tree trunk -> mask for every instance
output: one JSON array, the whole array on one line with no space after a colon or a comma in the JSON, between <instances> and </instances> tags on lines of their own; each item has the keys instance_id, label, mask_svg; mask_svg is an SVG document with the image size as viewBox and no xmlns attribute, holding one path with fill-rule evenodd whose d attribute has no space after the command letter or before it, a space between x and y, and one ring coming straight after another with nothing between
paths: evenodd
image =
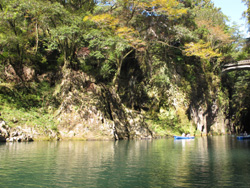
<instances>
[{"instance_id":1,"label":"tree trunk","mask_svg":"<svg viewBox=\"0 0 250 188\"><path fill-rule=\"evenodd\" d=\"M35 53L37 53L38 47L39 37L38 28L38 24L36 20L36 40Z\"/></svg>"},{"instance_id":2,"label":"tree trunk","mask_svg":"<svg viewBox=\"0 0 250 188\"><path fill-rule=\"evenodd\" d=\"M121 59L117 60L117 63L118 67L117 65L117 70L113 79L113 85L115 88L117 92L118 89L118 84L121 71L122 65L123 60L122 59L120 60Z\"/></svg>"},{"instance_id":3,"label":"tree trunk","mask_svg":"<svg viewBox=\"0 0 250 188\"><path fill-rule=\"evenodd\" d=\"M65 68L65 70L69 68L70 66L70 61L68 57L68 52L66 44L65 43L63 49L64 60L63 71ZM66 43L66 41L64 42Z\"/></svg>"},{"instance_id":4,"label":"tree trunk","mask_svg":"<svg viewBox=\"0 0 250 188\"><path fill-rule=\"evenodd\" d=\"M117 58L117 70L115 75L113 79L113 82L112 83L116 90L116 91L118 90L119 78L121 73L121 69L123 64L123 60L131 53L132 53L134 49L132 49L123 56L123 54L121 57Z\"/></svg>"}]
</instances>

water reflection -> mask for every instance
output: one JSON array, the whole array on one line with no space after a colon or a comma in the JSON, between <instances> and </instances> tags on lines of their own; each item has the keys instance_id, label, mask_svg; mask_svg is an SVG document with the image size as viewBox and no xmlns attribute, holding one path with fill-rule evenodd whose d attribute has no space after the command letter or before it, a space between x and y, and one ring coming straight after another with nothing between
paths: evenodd
<instances>
[{"instance_id":1,"label":"water reflection","mask_svg":"<svg viewBox=\"0 0 250 188\"><path fill-rule=\"evenodd\" d=\"M248 180L250 163L249 155L250 153L250 141L238 141L233 137L217 137L207 137L197 138L193 140L175 140L171 139L153 140L123 141L115 142L111 141L75 142L44 142L22 143L9 143L0 145L0 187L194 187L250 187L250 180Z\"/></svg>"}]
</instances>

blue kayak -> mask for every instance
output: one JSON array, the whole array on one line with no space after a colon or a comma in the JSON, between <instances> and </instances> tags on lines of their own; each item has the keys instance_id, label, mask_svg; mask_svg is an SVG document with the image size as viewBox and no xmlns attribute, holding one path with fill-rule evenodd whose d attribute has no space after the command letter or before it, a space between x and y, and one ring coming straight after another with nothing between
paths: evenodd
<instances>
[{"instance_id":1,"label":"blue kayak","mask_svg":"<svg viewBox=\"0 0 250 188\"><path fill-rule=\"evenodd\" d=\"M250 135L246 135L248 136L237 136L237 139L240 140L250 139Z\"/></svg>"},{"instance_id":2,"label":"blue kayak","mask_svg":"<svg viewBox=\"0 0 250 188\"><path fill-rule=\"evenodd\" d=\"M189 137L181 136L174 136L174 138L175 140L180 139L194 139L196 137L192 136L187 136Z\"/></svg>"}]
</instances>

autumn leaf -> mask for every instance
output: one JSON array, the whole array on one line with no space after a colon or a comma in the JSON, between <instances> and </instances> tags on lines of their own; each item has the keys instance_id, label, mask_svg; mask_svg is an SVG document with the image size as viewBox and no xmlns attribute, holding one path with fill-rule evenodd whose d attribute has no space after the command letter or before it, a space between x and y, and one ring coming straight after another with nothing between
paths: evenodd
<instances>
[{"instance_id":1,"label":"autumn leaf","mask_svg":"<svg viewBox=\"0 0 250 188\"><path fill-rule=\"evenodd\" d=\"M196 43L190 42L192 43L185 44L185 49L184 51L185 55L190 56L196 56L200 57L200 58L205 60L209 60L214 57L220 57L222 54L217 51L219 50L215 50L211 47L211 43L209 42L205 42L201 40L200 41Z\"/></svg>"},{"instance_id":2,"label":"autumn leaf","mask_svg":"<svg viewBox=\"0 0 250 188\"><path fill-rule=\"evenodd\" d=\"M187 9L185 8L183 8L179 5L183 5L181 3L176 0L155 0L151 1L148 1L140 2L138 6L146 10L151 10L151 11L156 13L157 14L162 14L166 15L170 17L177 18L181 16L182 15L187 13Z\"/></svg>"},{"instance_id":3,"label":"autumn leaf","mask_svg":"<svg viewBox=\"0 0 250 188\"><path fill-rule=\"evenodd\" d=\"M83 21L87 21L89 20L94 22L100 25L106 26L114 29L116 25L120 24L119 23L119 19L118 19L111 15L106 13L103 13L105 14L101 14L92 16L85 16L83 19Z\"/></svg>"},{"instance_id":4,"label":"autumn leaf","mask_svg":"<svg viewBox=\"0 0 250 188\"><path fill-rule=\"evenodd\" d=\"M201 28L202 27L206 28L207 32L208 31L206 36L208 41L210 41L213 47L217 47L221 46L222 45L231 43L234 40L232 40L230 35L223 30L222 26L218 25L212 24L212 21L202 20L196 20L197 25ZM216 46L215 45L216 43Z\"/></svg>"}]
</instances>

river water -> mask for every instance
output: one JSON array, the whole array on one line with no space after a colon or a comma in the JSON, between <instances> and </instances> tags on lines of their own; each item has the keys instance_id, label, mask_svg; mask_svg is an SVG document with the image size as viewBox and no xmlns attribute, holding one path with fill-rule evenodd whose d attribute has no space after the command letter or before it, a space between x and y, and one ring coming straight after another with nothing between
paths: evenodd
<instances>
[{"instance_id":1,"label":"river water","mask_svg":"<svg viewBox=\"0 0 250 188\"><path fill-rule=\"evenodd\" d=\"M192 140L178 140L168 139L125 141L72 141L50 142L14 143L4 143L0 145L0 188L11 188L20 187L24 188L62 187L68 188L79 187L127 187L230 187L250 187L250 141L239 141L235 137L227 136L216 136L212 137L203 137Z\"/></svg>"}]
</instances>

